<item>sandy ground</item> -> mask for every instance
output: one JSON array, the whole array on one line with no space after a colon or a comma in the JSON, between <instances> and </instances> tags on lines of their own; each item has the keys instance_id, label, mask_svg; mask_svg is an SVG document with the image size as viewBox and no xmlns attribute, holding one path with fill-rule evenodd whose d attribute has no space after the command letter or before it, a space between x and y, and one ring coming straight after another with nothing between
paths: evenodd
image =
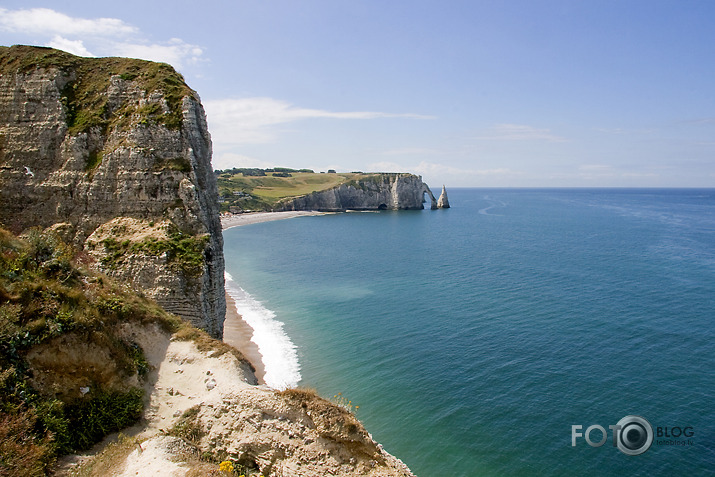
<instances>
[{"instance_id":1,"label":"sandy ground","mask_svg":"<svg viewBox=\"0 0 715 477\"><path fill-rule=\"evenodd\" d=\"M254 331L252 327L245 322L236 310L234 301L227 292L226 295L226 315L224 323L224 336L223 341L241 351L248 360L253 364L256 369L255 374L259 384L264 384L265 370L262 360L262 356L259 351L258 346L251 339Z\"/></svg>"},{"instance_id":2,"label":"sandy ground","mask_svg":"<svg viewBox=\"0 0 715 477\"><path fill-rule=\"evenodd\" d=\"M176 456L167 451L167 443L163 431L172 427L183 413L193 406L222 401L224 396L235 394L251 387L245 381L243 372L239 369L235 360L229 353L216 357L198 351L194 343L190 341L171 341L168 335L155 328L147 330L133 328L131 337L143 347L152 370L145 385L149 401L144 414L144 422L125 433L143 440L141 449L136 449L128 456L122 469L118 469L113 475L125 477L152 475L181 476L188 470L182 462L176 462Z\"/></svg>"},{"instance_id":3,"label":"sandy ground","mask_svg":"<svg viewBox=\"0 0 715 477\"><path fill-rule=\"evenodd\" d=\"M225 230L232 227L259 223L305 216L323 215L327 212L311 211L284 211L282 212L259 212L242 214L228 215L221 217L222 228Z\"/></svg>"},{"instance_id":4,"label":"sandy ground","mask_svg":"<svg viewBox=\"0 0 715 477\"><path fill-rule=\"evenodd\" d=\"M144 387L147 398L143 417L138 424L122 431L124 435L136 437L142 442L127 458L107 475L119 477L154 476L184 476L191 466L184 463L176 454L176 439L165 436L164 431L173 427L184 412L195 405L205 405L220 402L228 396L243 392L253 387L246 382L246 377L233 356L229 353L218 356L200 352L192 341L172 341L171 336L156 325L140 326L128 323L123 326L122 335L141 345L150 368ZM115 433L86 454L66 456L60 461L55 475L61 477L71 476L76 465L86 462L117 438Z\"/></svg>"}]
</instances>

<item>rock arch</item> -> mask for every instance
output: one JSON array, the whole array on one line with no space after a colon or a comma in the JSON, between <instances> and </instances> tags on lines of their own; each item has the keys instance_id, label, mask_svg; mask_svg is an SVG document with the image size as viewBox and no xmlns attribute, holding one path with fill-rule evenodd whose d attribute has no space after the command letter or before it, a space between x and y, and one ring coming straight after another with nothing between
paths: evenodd
<instances>
[{"instance_id":1,"label":"rock arch","mask_svg":"<svg viewBox=\"0 0 715 477\"><path fill-rule=\"evenodd\" d=\"M423 202L427 202L424 199L424 194L426 194L430 197L431 203L431 207L429 207L433 210L435 210L438 208L437 203L437 201L434 196L427 184L423 184L423 189L422 194Z\"/></svg>"}]
</instances>

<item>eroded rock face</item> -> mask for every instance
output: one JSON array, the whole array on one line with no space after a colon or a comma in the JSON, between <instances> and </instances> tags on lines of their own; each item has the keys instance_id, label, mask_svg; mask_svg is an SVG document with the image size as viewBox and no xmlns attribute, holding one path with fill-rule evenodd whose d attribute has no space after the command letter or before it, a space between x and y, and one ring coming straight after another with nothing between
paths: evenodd
<instances>
[{"instance_id":1,"label":"eroded rock face","mask_svg":"<svg viewBox=\"0 0 715 477\"><path fill-rule=\"evenodd\" d=\"M450 206L446 190L446 187L443 185L442 191L439 198L437 202L437 207L440 208L450 208Z\"/></svg>"},{"instance_id":2,"label":"eroded rock face","mask_svg":"<svg viewBox=\"0 0 715 477\"><path fill-rule=\"evenodd\" d=\"M432 210L437 208L437 203L430 189L422 180L420 176L404 173L383 173L373 175L367 179L344 184L329 190L317 192L284 201L281 205L281 210L309 210L332 211L359 210L380 210L423 209L424 198L425 194L430 198Z\"/></svg>"},{"instance_id":3,"label":"eroded rock face","mask_svg":"<svg viewBox=\"0 0 715 477\"><path fill-rule=\"evenodd\" d=\"M122 250L107 251L105 243L92 243L98 268L121 279L128 279L134 287L157 300L160 304L220 338L225 311L223 246L215 179L211 165L211 143L204 112L198 97L170 66L144 61L113 58L80 58L53 49L17 46L0 50L0 223L17 232L31 227L54 228L68 241L87 249L87 239L103 225L124 217L147 229L159 221L168 225L167 247L146 247L135 241L127 230L117 226L102 238L129 244ZM185 256L178 249L192 237L202 247ZM107 267L109 253L125 253L120 266ZM190 272L178 262L188 257L196 264L197 255L202 262Z\"/></svg>"},{"instance_id":4,"label":"eroded rock face","mask_svg":"<svg viewBox=\"0 0 715 477\"><path fill-rule=\"evenodd\" d=\"M141 345L163 343L164 352L149 352L147 358L152 370L148 375L147 391L150 395L151 406L145 412L145 426L138 436L143 439L156 439L172 429L193 429L197 455L208 453L242 466L246 474L285 476L338 476L409 477L413 475L405 464L385 451L371 436L349 408L321 398L311 391L296 389L277 392L262 386L251 386L246 381L247 373L241 370L236 357L229 353L200 352L193 342L164 339L137 329L134 339ZM127 467L135 465L143 457L137 453L128 457ZM134 472L121 474L134 476Z\"/></svg>"}]
</instances>

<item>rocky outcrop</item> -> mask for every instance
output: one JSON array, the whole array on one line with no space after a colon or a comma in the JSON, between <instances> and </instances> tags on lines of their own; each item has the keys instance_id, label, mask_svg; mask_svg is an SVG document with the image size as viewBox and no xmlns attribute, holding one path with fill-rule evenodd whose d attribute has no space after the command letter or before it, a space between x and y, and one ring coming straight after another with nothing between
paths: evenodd
<instances>
[{"instance_id":1,"label":"rocky outcrop","mask_svg":"<svg viewBox=\"0 0 715 477\"><path fill-rule=\"evenodd\" d=\"M450 206L446 190L446 187L443 185L442 191L438 200L437 201L437 208L450 208Z\"/></svg>"},{"instance_id":2,"label":"rocky outcrop","mask_svg":"<svg viewBox=\"0 0 715 477\"><path fill-rule=\"evenodd\" d=\"M279 205L278 210L307 210L330 211L361 210L397 210L424 209L425 193L430 198L432 210L437 208L437 202L427 184L423 183L421 177L412 174L400 173L378 173L369 175L363 179L350 181L328 190L316 192L307 195L284 200Z\"/></svg>"},{"instance_id":3,"label":"rocky outcrop","mask_svg":"<svg viewBox=\"0 0 715 477\"><path fill-rule=\"evenodd\" d=\"M204 112L197 95L169 65L121 58L82 58L48 48L13 46L0 49L0 223L17 232L30 227L52 228L69 241L95 255L100 270L131 283L134 287L214 336L221 337L225 309L223 242L219 217L216 183L211 164L211 143Z\"/></svg>"},{"instance_id":4,"label":"rocky outcrop","mask_svg":"<svg viewBox=\"0 0 715 477\"><path fill-rule=\"evenodd\" d=\"M146 354L150 369L145 389L151 404L144 413L143 427L137 436L143 445L128 456L122 476L134 476L137 471L149 473L149 466L161 463L157 471L171 467L173 461L185 467L184 471L177 469L175 475L206 475L217 467L189 474L187 468L195 468L196 462L180 462L191 455L206 455L230 462L244 475L305 476L338 476L409 477L413 475L404 463L387 452L374 440L354 414L353 406L335 403L321 398L311 391L295 389L278 392L246 383L246 372L232 353L201 352L193 342L172 340L157 329L136 327L131 336L143 348L152 350ZM160 444L166 434L186 438L193 452L165 452L172 447Z\"/></svg>"}]
</instances>

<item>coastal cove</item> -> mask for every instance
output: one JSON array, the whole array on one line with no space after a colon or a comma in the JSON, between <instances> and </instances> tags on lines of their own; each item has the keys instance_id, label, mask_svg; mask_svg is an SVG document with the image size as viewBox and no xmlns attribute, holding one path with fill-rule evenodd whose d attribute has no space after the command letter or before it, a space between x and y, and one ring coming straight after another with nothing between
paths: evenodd
<instances>
[{"instance_id":1,"label":"coastal cove","mask_svg":"<svg viewBox=\"0 0 715 477\"><path fill-rule=\"evenodd\" d=\"M255 374L259 384L266 384L266 371L264 362L271 350L260 349L256 341L261 341L256 332L261 323L253 320L250 325L243 317L247 312L254 315L263 311L258 303L252 302L250 297L233 280L227 272L226 277L226 299L227 305L226 318L224 322L224 342L240 350L256 368ZM310 211L284 211L282 212L261 212L245 214L227 215L222 217L222 227L225 231L230 228L292 218L318 215L322 215L325 213ZM272 374L269 378L268 384L273 388L280 389L296 385L299 379L299 374L296 374L296 378L288 382L272 380ZM263 325L270 321L272 317L264 317ZM239 314L239 309L246 310L243 315ZM278 367L285 359L277 363Z\"/></svg>"},{"instance_id":2,"label":"coastal cove","mask_svg":"<svg viewBox=\"0 0 715 477\"><path fill-rule=\"evenodd\" d=\"M295 347L301 386L315 388L323 396L341 395L360 408L355 413L379 443L404 461L418 475L448 474L457 475L607 475L617 471L630 475L683 472L702 474L715 463L707 448L715 420L710 402L715 389L711 318L715 313L715 193L711 190L554 190L450 189L451 210L334 214L224 229L226 268L235 283L283 325L279 328ZM571 425L614 424L627 414L643 415L655 426L692 426L695 430L692 446L654 445L644 456L628 457L611 447L571 446Z\"/></svg>"}]
</instances>

